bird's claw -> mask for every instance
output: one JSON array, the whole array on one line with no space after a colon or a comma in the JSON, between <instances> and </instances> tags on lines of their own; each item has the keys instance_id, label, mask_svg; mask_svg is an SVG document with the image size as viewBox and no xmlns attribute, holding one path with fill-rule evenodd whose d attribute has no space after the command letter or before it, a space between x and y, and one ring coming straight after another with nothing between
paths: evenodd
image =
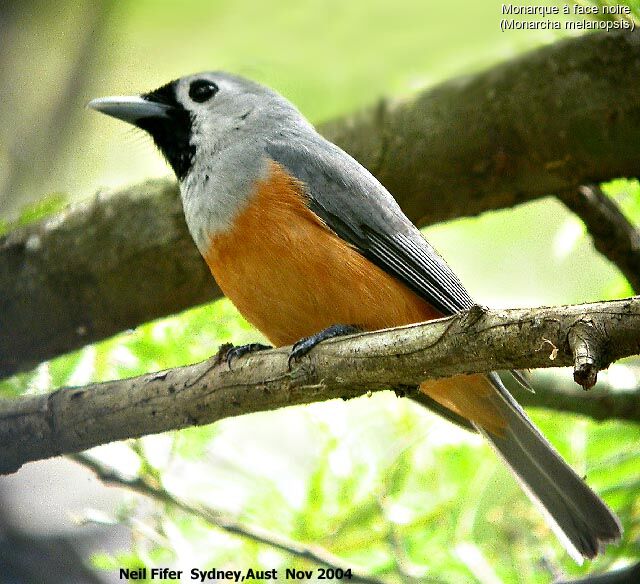
<instances>
[{"instance_id":1,"label":"bird's claw","mask_svg":"<svg viewBox=\"0 0 640 584\"><path fill-rule=\"evenodd\" d=\"M325 340L329 339L361 332L361 328L351 325L336 324L307 337L305 337L293 344L292 349L289 355L287 364L290 371L292 364L310 352L316 345Z\"/></svg>"},{"instance_id":2,"label":"bird's claw","mask_svg":"<svg viewBox=\"0 0 640 584\"><path fill-rule=\"evenodd\" d=\"M226 356L226 362L229 369L232 369L232 361L245 355L251 353L270 349L273 347L259 343L250 343L244 345L232 347L227 351Z\"/></svg>"}]
</instances>

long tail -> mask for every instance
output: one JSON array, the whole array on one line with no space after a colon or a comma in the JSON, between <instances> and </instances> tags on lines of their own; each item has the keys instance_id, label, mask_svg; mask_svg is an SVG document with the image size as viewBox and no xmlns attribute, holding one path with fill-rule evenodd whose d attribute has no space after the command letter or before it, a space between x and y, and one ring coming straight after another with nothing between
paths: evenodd
<instances>
[{"instance_id":1,"label":"long tail","mask_svg":"<svg viewBox=\"0 0 640 584\"><path fill-rule=\"evenodd\" d=\"M618 541L623 533L618 519L606 505L568 465L536 428L504 386L497 374L493 373L488 376L461 376L438 382L428 382L420 388L441 404L471 420L474 426L483 434L512 471L528 495L547 519L552 528L569 553L578 563L582 563L584 557L592 558L602 551L606 543Z\"/></svg>"},{"instance_id":2,"label":"long tail","mask_svg":"<svg viewBox=\"0 0 640 584\"><path fill-rule=\"evenodd\" d=\"M478 430L483 433L519 480L525 491L547 518L553 530L576 561L582 563L583 557L592 558L602 551L605 544L617 541L621 538L622 528L617 517L560 456L529 419L516 401L509 393L496 374L491 374L489 378L496 390L491 397L491 401L500 412L507 423L503 433L492 433L479 426Z\"/></svg>"}]
</instances>

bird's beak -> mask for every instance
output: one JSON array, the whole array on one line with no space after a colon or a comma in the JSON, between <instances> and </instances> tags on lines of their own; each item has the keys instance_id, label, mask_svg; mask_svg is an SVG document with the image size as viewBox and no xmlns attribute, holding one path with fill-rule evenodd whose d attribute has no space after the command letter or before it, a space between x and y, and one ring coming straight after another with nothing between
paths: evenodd
<instances>
[{"instance_id":1,"label":"bird's beak","mask_svg":"<svg viewBox=\"0 0 640 584\"><path fill-rule=\"evenodd\" d=\"M168 113L171 108L169 105L148 100L138 96L124 96L120 97L106 97L94 99L87 104L88 107L103 113L137 126L141 120L150 119L165 118L169 117Z\"/></svg>"}]
</instances>

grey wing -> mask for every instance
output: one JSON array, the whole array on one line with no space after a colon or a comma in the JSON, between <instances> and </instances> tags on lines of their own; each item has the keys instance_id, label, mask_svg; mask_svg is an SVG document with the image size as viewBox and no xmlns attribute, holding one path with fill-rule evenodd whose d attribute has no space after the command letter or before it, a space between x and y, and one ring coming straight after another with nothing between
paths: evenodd
<instances>
[{"instance_id":1,"label":"grey wing","mask_svg":"<svg viewBox=\"0 0 640 584\"><path fill-rule=\"evenodd\" d=\"M269 141L266 146L267 155L285 168L305 185L310 207L337 235L352 245L364 256L386 272L400 280L445 316L468 309L473 305L472 299L451 269L403 213L391 195L364 167L343 151L318 135L297 136Z\"/></svg>"}]
</instances>

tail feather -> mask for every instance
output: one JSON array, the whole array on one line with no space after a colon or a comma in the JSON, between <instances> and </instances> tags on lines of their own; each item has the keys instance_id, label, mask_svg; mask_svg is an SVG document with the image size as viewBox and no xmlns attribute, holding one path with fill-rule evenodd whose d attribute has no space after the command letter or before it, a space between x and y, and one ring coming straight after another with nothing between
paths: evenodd
<instances>
[{"instance_id":1,"label":"tail feather","mask_svg":"<svg viewBox=\"0 0 640 584\"><path fill-rule=\"evenodd\" d=\"M489 379L495 390L489 399L505 420L506 426L500 433L494 433L475 423L478 430L484 435L513 472L532 500L542 511L549 521L556 534L576 561L582 563L583 557L592 558L600 552L606 543L618 541L623 533L618 519L606 505L568 465L536 428L504 386L496 374L490 374Z\"/></svg>"}]
</instances>

